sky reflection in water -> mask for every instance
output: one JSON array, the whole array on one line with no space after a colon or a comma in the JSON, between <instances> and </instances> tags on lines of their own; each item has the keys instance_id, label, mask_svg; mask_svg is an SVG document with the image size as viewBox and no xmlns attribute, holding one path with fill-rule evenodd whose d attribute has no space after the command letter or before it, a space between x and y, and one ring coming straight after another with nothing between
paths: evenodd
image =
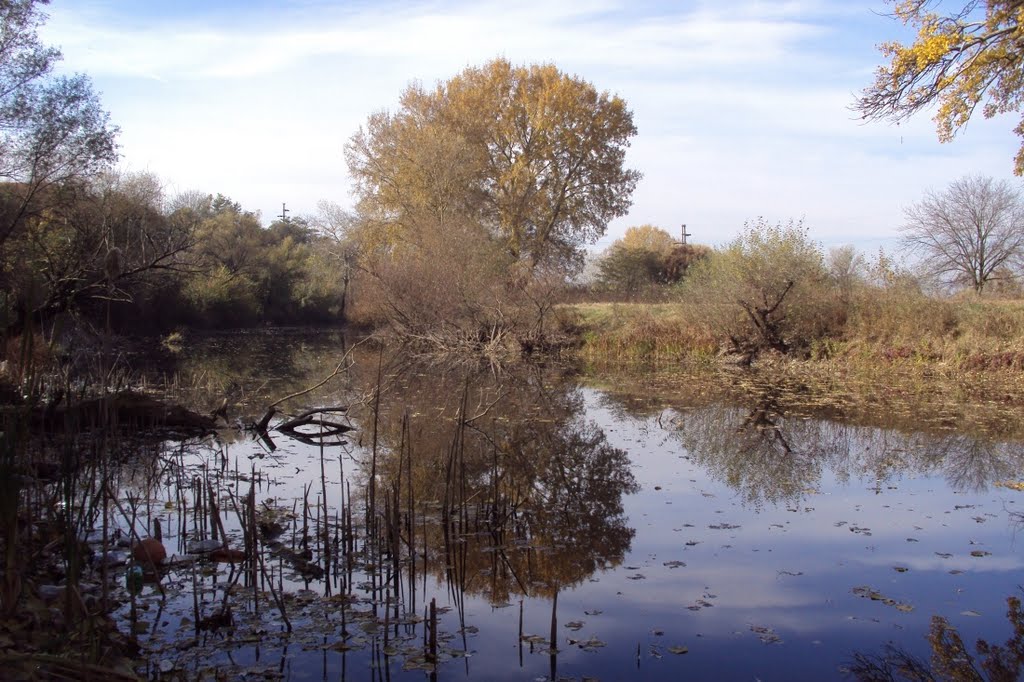
<instances>
[{"instance_id":1,"label":"sky reflection in water","mask_svg":"<svg viewBox=\"0 0 1024 682\"><path fill-rule=\"evenodd\" d=\"M1024 494L995 484L1024 476L1024 450L1018 442L986 441L952 431L899 431L788 415L771 396L745 404L704 400L695 405L664 396L659 409L633 409L629 392L584 388L570 373L534 368L519 374L463 374L391 368L381 408L379 473L380 491L394 480L402 414L409 414L417 504L443 498L444 465L457 430L455 416L466 390L466 413L479 416L463 434L467 495L475 519L461 559L466 656L443 660L437 679L531 680L551 676L579 679L837 679L856 652L876 653L889 641L928 661L927 631L932 615L945 615L972 649L978 637L1001 643L1009 636L1005 598L1018 593L1024 558L1015 521ZM367 644L342 652L324 649L342 640L337 608L289 604L292 620L322 624L292 636L285 655L270 603L264 604L258 666L252 638L245 640L245 597L237 597L237 632L205 635L224 664L279 670L289 679L381 679L424 676L422 669L403 672L403 648L422 648L422 625L400 625L404 641L395 656L382 655L379 629L358 633ZM275 435L278 450L271 454L244 437L224 446L230 470L262 469L270 482L256 497L290 509L311 481L313 498L320 499L320 449ZM448 590L436 514L425 507L430 560L426 582L417 570L416 614L433 596L443 608L440 631L453 637L448 646L460 650L459 592ZM354 438L349 447L327 449L325 473L328 503L333 509L341 490L339 455L357 501L367 477L372 420L367 409L353 409ZM347 401L375 382L376 356L362 358L340 387L310 399L309 404ZM185 572L168 578L184 587L153 641L155 648L189 635L189 626L175 630L192 603ZM214 661L171 648L153 657L173 660L178 669L198 671ZM334 363L290 359L284 365L299 384ZM557 590L558 654L553 661L544 642L550 630L552 597ZM497 530L487 504L497 499L516 515ZM313 357L327 348L307 339L300 346ZM520 599L524 634L538 635L535 645L519 640ZM174 510L163 513L167 527L175 528ZM323 583L311 582L309 589L323 596Z\"/></svg>"}]
</instances>

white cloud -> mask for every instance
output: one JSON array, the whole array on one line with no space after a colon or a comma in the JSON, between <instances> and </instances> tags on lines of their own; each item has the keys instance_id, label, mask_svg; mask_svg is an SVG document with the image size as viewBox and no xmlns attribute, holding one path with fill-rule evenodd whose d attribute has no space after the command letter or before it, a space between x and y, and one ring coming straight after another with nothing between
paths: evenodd
<instances>
[{"instance_id":1,"label":"white cloud","mask_svg":"<svg viewBox=\"0 0 1024 682\"><path fill-rule=\"evenodd\" d=\"M901 128L860 124L848 107L877 60L872 47L895 28L865 8L837 2L700 2L678 10L674 5L602 0L574 4L531 0L522 3L484 2L383 3L340 7L332 3L304 2L272 10L210 7L206 15L153 16L121 9L124 5L69 0L54 7L43 38L63 47L68 67L91 74L122 131L125 162L160 173L175 185L223 192L270 216L284 199L299 212L312 210L318 197L346 202L348 189L341 149L371 111L394 106L402 89L414 78L429 84L501 54L517 62L550 61L626 98L640 130L628 160L645 174L630 215L614 223L604 243L618 237L629 223L652 222L670 227L686 222L699 231L698 238L720 242L753 216L806 216L815 237L828 242L891 236L906 202L917 198L924 187L943 184L967 172L1007 175L1015 142L1005 121L953 145L939 147L926 117Z\"/></svg>"}]
</instances>

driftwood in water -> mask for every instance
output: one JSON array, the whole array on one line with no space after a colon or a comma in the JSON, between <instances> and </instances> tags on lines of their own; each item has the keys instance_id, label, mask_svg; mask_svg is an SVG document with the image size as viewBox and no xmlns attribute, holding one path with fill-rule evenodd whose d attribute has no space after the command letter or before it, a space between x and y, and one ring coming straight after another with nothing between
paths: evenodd
<instances>
[{"instance_id":1,"label":"driftwood in water","mask_svg":"<svg viewBox=\"0 0 1024 682\"><path fill-rule=\"evenodd\" d=\"M252 425L252 429L260 434L264 434L267 432L270 421L277 411L275 407L270 406L260 420Z\"/></svg>"},{"instance_id":2,"label":"driftwood in water","mask_svg":"<svg viewBox=\"0 0 1024 682\"><path fill-rule=\"evenodd\" d=\"M215 430L215 420L208 416L197 413L179 405L167 403L148 395L130 391L126 391L76 403L51 406L33 415L33 425L44 429L61 428L70 423L78 424L79 428L86 429L107 424L116 425L122 428L145 429L157 428L188 432L192 434L203 434Z\"/></svg>"},{"instance_id":3,"label":"driftwood in water","mask_svg":"<svg viewBox=\"0 0 1024 682\"><path fill-rule=\"evenodd\" d=\"M342 445L344 441L335 439L348 432L354 430L353 426L322 416L347 412L347 407L341 406L310 409L297 416L278 425L275 430L285 434L292 438L311 445ZM317 431L305 431L300 429L307 426L317 427Z\"/></svg>"},{"instance_id":4,"label":"driftwood in water","mask_svg":"<svg viewBox=\"0 0 1024 682\"><path fill-rule=\"evenodd\" d=\"M284 432L294 432L302 426L313 425L323 427L324 431L314 435L336 435L353 430L351 426L316 416L333 413L346 413L348 408L342 406L311 409L277 426L276 430Z\"/></svg>"}]
</instances>

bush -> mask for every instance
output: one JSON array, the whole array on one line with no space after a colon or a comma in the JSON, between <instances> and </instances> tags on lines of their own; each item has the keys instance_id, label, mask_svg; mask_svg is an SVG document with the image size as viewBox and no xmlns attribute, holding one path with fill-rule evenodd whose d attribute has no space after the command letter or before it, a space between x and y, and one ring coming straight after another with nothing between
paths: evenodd
<instances>
[{"instance_id":1,"label":"bush","mask_svg":"<svg viewBox=\"0 0 1024 682\"><path fill-rule=\"evenodd\" d=\"M746 225L742 234L693 268L684 289L690 305L701 307L701 314L711 328L719 330L730 350L743 354L747 362L765 350L806 355L814 342L842 328L846 311L828 275L820 247L810 239L802 221L772 224L761 218Z\"/></svg>"}]
</instances>

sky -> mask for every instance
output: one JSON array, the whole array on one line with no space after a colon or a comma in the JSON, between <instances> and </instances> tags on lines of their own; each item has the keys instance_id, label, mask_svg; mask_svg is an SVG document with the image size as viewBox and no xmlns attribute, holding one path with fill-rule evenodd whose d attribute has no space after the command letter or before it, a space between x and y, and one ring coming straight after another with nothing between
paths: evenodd
<instances>
[{"instance_id":1,"label":"sky","mask_svg":"<svg viewBox=\"0 0 1024 682\"><path fill-rule=\"evenodd\" d=\"M89 74L120 133L123 168L158 174L169 194L193 190L224 194L271 222L286 202L290 217L313 214L320 199L351 207L353 198L343 154L344 145L373 112L396 108L401 92L414 80L430 86L499 56L518 64L550 63L626 100L638 128L626 164L642 173L629 214L612 222L594 249L607 247L631 225L654 224L674 234L686 223L691 242L719 245L738 235L745 221L763 217L772 222L803 219L812 237L826 247L850 243L869 253L894 248L906 207L964 175L986 175L1021 185L1011 172L1018 144L1014 117L976 118L952 143L940 144L928 113L901 125L861 122L851 106L880 63L879 42L911 38L906 28L887 16L885 0L531 0L339 1L317 0L52 0L40 38L63 51L62 70Z\"/></svg>"}]
</instances>

